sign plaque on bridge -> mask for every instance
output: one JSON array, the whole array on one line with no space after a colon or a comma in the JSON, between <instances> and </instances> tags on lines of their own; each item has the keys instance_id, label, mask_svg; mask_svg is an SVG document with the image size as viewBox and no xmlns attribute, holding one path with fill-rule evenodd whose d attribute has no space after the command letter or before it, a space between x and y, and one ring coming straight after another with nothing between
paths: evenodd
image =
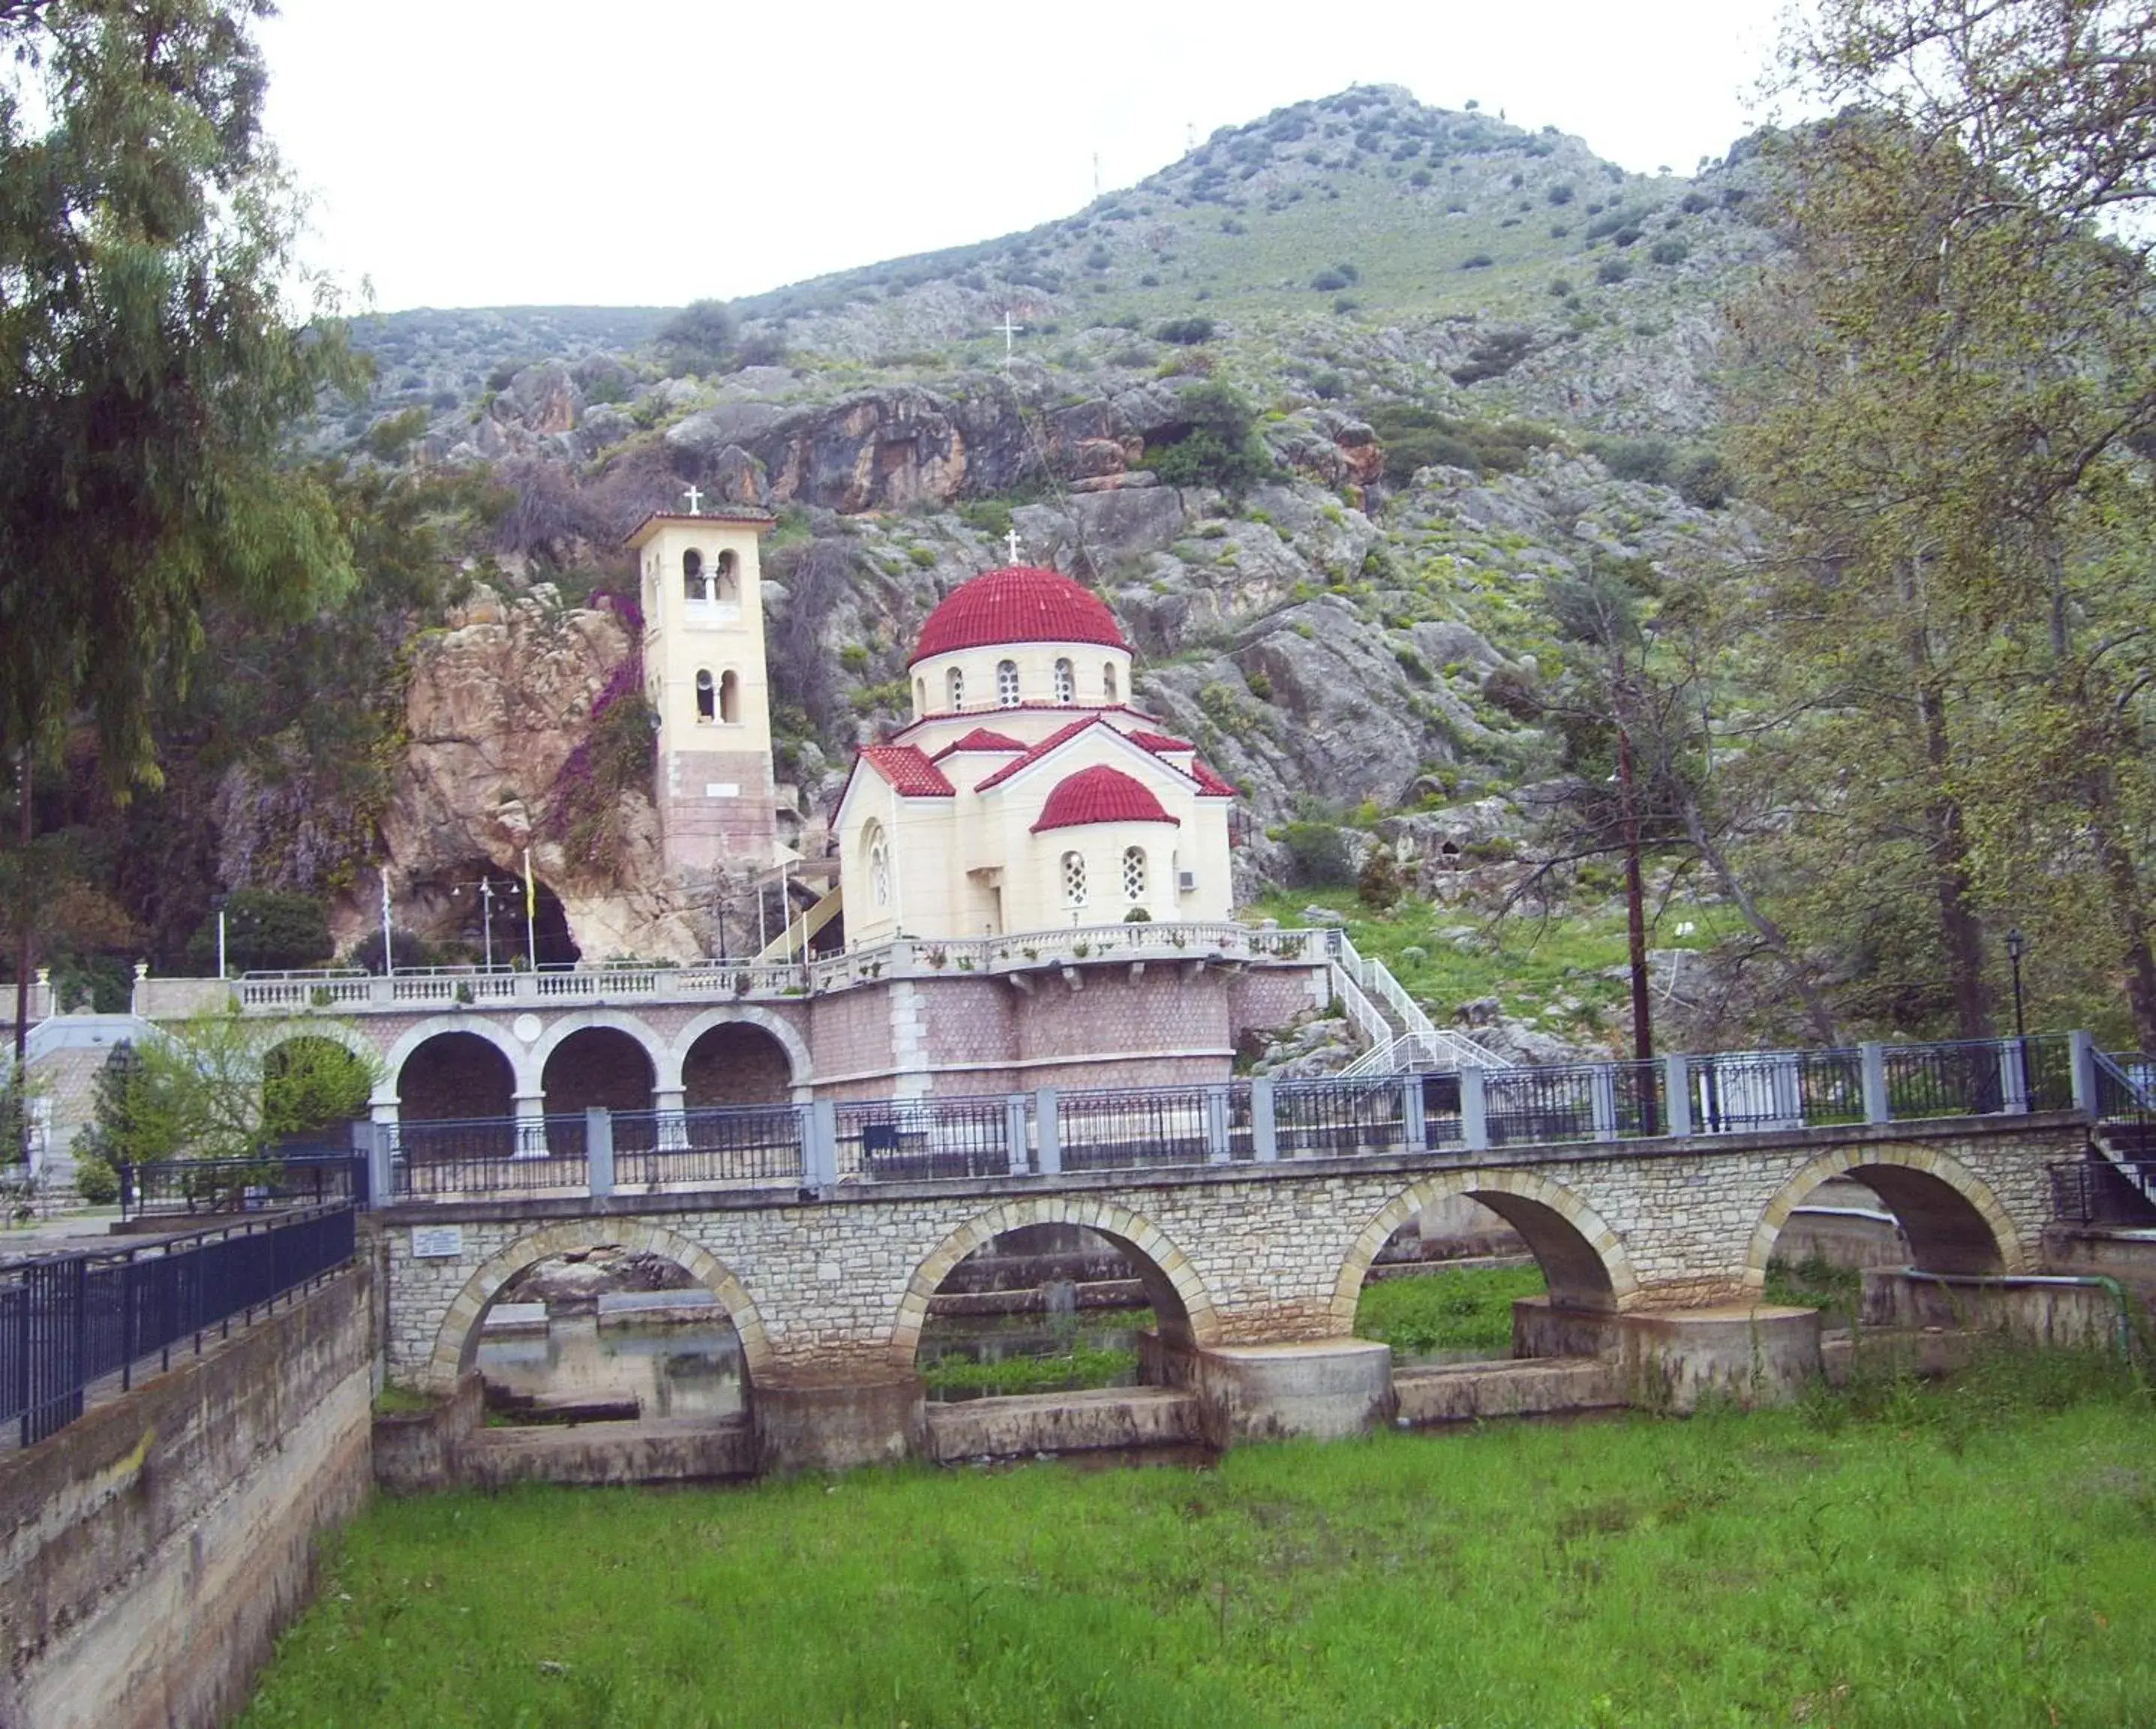
<instances>
[{"instance_id":1,"label":"sign plaque on bridge","mask_svg":"<svg viewBox=\"0 0 2156 1729\"><path fill-rule=\"evenodd\" d=\"M411 1253L414 1258L458 1258L464 1253L461 1225L414 1226L411 1231Z\"/></svg>"}]
</instances>

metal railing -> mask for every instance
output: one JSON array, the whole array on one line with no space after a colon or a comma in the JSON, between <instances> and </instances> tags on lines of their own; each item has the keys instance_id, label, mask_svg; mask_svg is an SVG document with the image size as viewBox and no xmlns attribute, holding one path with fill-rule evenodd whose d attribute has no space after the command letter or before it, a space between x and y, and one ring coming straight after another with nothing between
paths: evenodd
<instances>
[{"instance_id":1,"label":"metal railing","mask_svg":"<svg viewBox=\"0 0 2156 1729\"><path fill-rule=\"evenodd\" d=\"M367 1161L352 1153L324 1152L246 1159L172 1160L121 1164L117 1168L122 1219L251 1212L275 1206L323 1206L349 1202L365 1206L369 1200Z\"/></svg>"},{"instance_id":2,"label":"metal railing","mask_svg":"<svg viewBox=\"0 0 2156 1729\"><path fill-rule=\"evenodd\" d=\"M1491 1149L1646 1141L1673 1152L1713 1137L2074 1108L2093 1117L2132 1111L2156 1124L2130 1074L2076 1034L2015 1040L1666 1056L1659 1059L1276 1080L1263 1077L1147 1088L1034 1090L986 1096L860 1101L385 1126L375 1188L393 1198L793 1184L819 1193L838 1183L991 1178L1232 1162L1441 1151L1472 1157Z\"/></svg>"},{"instance_id":3,"label":"metal railing","mask_svg":"<svg viewBox=\"0 0 2156 1729\"><path fill-rule=\"evenodd\" d=\"M2156 1160L2111 1159L2098 1154L2076 1160L2056 1162L2046 1167L2051 1185L2054 1219L2061 1223L2147 1227L2156 1216Z\"/></svg>"},{"instance_id":4,"label":"metal railing","mask_svg":"<svg viewBox=\"0 0 2156 1729\"><path fill-rule=\"evenodd\" d=\"M344 1203L261 1219L131 1249L38 1259L0 1270L0 1424L13 1424L23 1445L44 1439L81 1416L91 1390L109 1379L125 1391L139 1367L153 1360L168 1368L173 1351L191 1343L198 1353L206 1339L351 1261L355 1248L355 1210Z\"/></svg>"},{"instance_id":5,"label":"metal railing","mask_svg":"<svg viewBox=\"0 0 2156 1729\"><path fill-rule=\"evenodd\" d=\"M654 1190L685 1187L721 1187L798 1183L803 1169L803 1113L790 1104L773 1106L611 1114L615 1185Z\"/></svg>"}]
</instances>

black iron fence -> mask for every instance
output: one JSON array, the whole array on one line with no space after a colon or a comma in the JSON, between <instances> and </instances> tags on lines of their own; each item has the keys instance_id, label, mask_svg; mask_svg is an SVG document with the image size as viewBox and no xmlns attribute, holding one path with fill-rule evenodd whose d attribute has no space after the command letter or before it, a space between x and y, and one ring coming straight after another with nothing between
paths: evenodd
<instances>
[{"instance_id":1,"label":"black iron fence","mask_svg":"<svg viewBox=\"0 0 2156 1729\"><path fill-rule=\"evenodd\" d=\"M2140 1226L2156 1224L2156 1160L2112 1160L2093 1155L2079 1160L2055 1163L2048 1167L2055 1219L2067 1224Z\"/></svg>"},{"instance_id":2,"label":"black iron fence","mask_svg":"<svg viewBox=\"0 0 2156 1729\"><path fill-rule=\"evenodd\" d=\"M745 1107L719 1107L670 1112L614 1113L611 1118L616 1186L653 1188L798 1181L804 1166L802 1113L791 1105Z\"/></svg>"},{"instance_id":3,"label":"black iron fence","mask_svg":"<svg viewBox=\"0 0 2156 1729\"><path fill-rule=\"evenodd\" d=\"M223 1332L350 1261L354 1254L356 1209L347 1202L325 1208L289 1212L129 1249L38 1259L0 1270L0 1424L12 1424L23 1445L45 1439L81 1415L92 1389L109 1379L123 1390L147 1363L169 1367L173 1352L191 1347L198 1352L211 1332Z\"/></svg>"},{"instance_id":4,"label":"black iron fence","mask_svg":"<svg viewBox=\"0 0 2156 1729\"><path fill-rule=\"evenodd\" d=\"M275 1158L177 1160L121 1164L117 1170L122 1219L182 1218L258 1211L271 1206L323 1206L342 1203L369 1203L368 1163L362 1156L326 1151L312 1154L295 1153Z\"/></svg>"},{"instance_id":5,"label":"black iron fence","mask_svg":"<svg viewBox=\"0 0 2156 1729\"><path fill-rule=\"evenodd\" d=\"M2136 1113L2152 1124L2147 1154L2156 1158L2156 1124L2144 1101L2156 1094L2156 1065L2146 1065L2148 1086L2071 1034L2016 1039L1743 1053L1472 1071L1236 1080L1142 1088L1057 1090L911 1101L868 1100L609 1114L613 1163L593 1168L584 1114L389 1126L388 1196L400 1198L519 1193L621 1189L956 1179L1238 1162L1614 1142L1668 1142L1919 1119L2063 1111L2093 1098L2097 1116ZM2076 1048L2094 1057L2094 1093L2075 1073Z\"/></svg>"}]
</instances>

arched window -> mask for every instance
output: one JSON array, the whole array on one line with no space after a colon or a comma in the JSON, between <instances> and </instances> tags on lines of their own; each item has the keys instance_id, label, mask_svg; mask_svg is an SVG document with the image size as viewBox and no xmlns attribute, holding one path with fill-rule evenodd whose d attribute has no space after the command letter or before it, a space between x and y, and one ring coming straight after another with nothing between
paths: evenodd
<instances>
[{"instance_id":1,"label":"arched window","mask_svg":"<svg viewBox=\"0 0 2156 1729\"><path fill-rule=\"evenodd\" d=\"M1070 704L1075 700L1075 672L1072 662L1067 657L1055 660L1054 670L1054 700L1060 704Z\"/></svg>"},{"instance_id":2,"label":"arched window","mask_svg":"<svg viewBox=\"0 0 2156 1729\"><path fill-rule=\"evenodd\" d=\"M736 672L730 670L721 675L719 690L719 718L726 724L737 724L741 721L740 679Z\"/></svg>"},{"instance_id":3,"label":"arched window","mask_svg":"<svg viewBox=\"0 0 2156 1729\"><path fill-rule=\"evenodd\" d=\"M1020 700L1019 675L1015 661L1006 659L998 663L996 672L998 702L1000 706L1009 707L1019 705Z\"/></svg>"},{"instance_id":4,"label":"arched window","mask_svg":"<svg viewBox=\"0 0 2156 1729\"><path fill-rule=\"evenodd\" d=\"M916 679L915 683L914 702L916 714L923 714L927 711L925 680Z\"/></svg>"},{"instance_id":5,"label":"arched window","mask_svg":"<svg viewBox=\"0 0 2156 1729\"><path fill-rule=\"evenodd\" d=\"M699 670L696 675L696 694L698 721L707 722L714 720L716 713L716 696L713 676L708 670Z\"/></svg>"},{"instance_id":6,"label":"arched window","mask_svg":"<svg viewBox=\"0 0 2156 1729\"><path fill-rule=\"evenodd\" d=\"M690 602L701 602L707 598L706 582L701 552L693 548L684 552L682 559L685 598Z\"/></svg>"},{"instance_id":7,"label":"arched window","mask_svg":"<svg viewBox=\"0 0 2156 1729\"><path fill-rule=\"evenodd\" d=\"M892 885L891 864L888 839L880 824L871 823L865 831L864 841L871 902L878 907L891 905Z\"/></svg>"},{"instance_id":8,"label":"arched window","mask_svg":"<svg viewBox=\"0 0 2156 1729\"><path fill-rule=\"evenodd\" d=\"M722 551L717 557L716 567L716 599L721 603L738 603L740 593L737 557L732 551Z\"/></svg>"},{"instance_id":9,"label":"arched window","mask_svg":"<svg viewBox=\"0 0 2156 1729\"><path fill-rule=\"evenodd\" d=\"M1106 699L1111 704L1119 701L1116 667L1113 663L1105 663L1103 668L1103 688Z\"/></svg>"},{"instance_id":10,"label":"arched window","mask_svg":"<svg viewBox=\"0 0 2156 1729\"><path fill-rule=\"evenodd\" d=\"M964 706L964 681L962 670L952 666L947 674L947 695L948 709L952 711L962 711Z\"/></svg>"},{"instance_id":11,"label":"arched window","mask_svg":"<svg viewBox=\"0 0 2156 1729\"><path fill-rule=\"evenodd\" d=\"M1075 850L1062 854L1061 869L1065 905L1072 908L1081 907L1086 904L1087 893L1086 865L1083 854Z\"/></svg>"},{"instance_id":12,"label":"arched window","mask_svg":"<svg viewBox=\"0 0 2156 1729\"><path fill-rule=\"evenodd\" d=\"M1133 903L1141 902L1145 899L1147 889L1147 867L1146 854L1141 847L1133 846L1126 849L1122 860L1122 885L1127 900Z\"/></svg>"}]
</instances>

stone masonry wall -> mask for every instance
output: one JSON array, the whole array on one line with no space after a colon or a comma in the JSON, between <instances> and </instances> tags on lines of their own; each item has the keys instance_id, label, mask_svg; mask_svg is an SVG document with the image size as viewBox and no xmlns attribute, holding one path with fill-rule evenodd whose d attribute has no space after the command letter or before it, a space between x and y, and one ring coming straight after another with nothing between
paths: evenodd
<instances>
[{"instance_id":1,"label":"stone masonry wall","mask_svg":"<svg viewBox=\"0 0 2156 1729\"><path fill-rule=\"evenodd\" d=\"M1577 1231L1607 1271L1610 1298L1623 1309L1703 1305L1757 1294L1780 1224L1818 1182L1868 1162L1933 1173L1982 1213L2010 1271L2033 1266L2049 1206L2043 1166L2080 1147L2080 1125L2047 1118L2005 1129L1994 1126L1837 1130L1534 1152L1374 1157L1195 1168L1174 1173L999 1179L968 1185L848 1186L824 1202L737 1196L723 1208L691 1195L619 1199L611 1203L413 1208L392 1221L458 1222L464 1240L455 1257L415 1260L408 1229L388 1230L391 1374L410 1383L451 1379L466 1330L501 1281L538 1255L594 1242L633 1242L679 1260L727 1301L757 1366L911 1361L911 1324L963 1248L1020 1224L1068 1223L1122 1234L1161 1267L1181 1294L1200 1344L1313 1339L1348 1333L1363 1272L1392 1230L1448 1195L1519 1195L1563 1221L1541 1232Z\"/></svg>"}]
</instances>

